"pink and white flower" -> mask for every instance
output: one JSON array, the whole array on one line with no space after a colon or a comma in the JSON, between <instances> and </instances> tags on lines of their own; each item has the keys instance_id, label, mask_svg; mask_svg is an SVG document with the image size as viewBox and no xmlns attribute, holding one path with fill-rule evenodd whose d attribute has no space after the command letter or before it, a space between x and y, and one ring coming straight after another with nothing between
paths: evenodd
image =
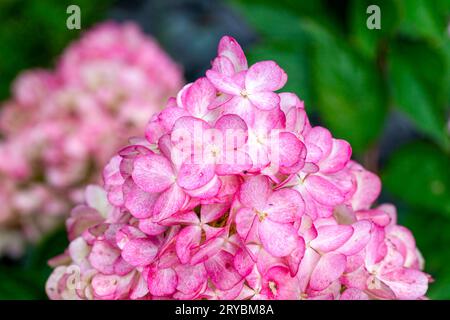
<instances>
[{"instance_id":1,"label":"pink and white flower","mask_svg":"<svg viewBox=\"0 0 450 320\"><path fill-rule=\"evenodd\" d=\"M91 186L87 192L87 205L75 208L67 223L71 243L68 252L50 262L57 267L47 282L48 296L55 299L336 299L344 300L391 299L421 299L426 293L430 277L423 272L423 261L410 231L397 224L395 209L392 205L373 206L382 188L379 178L351 159L351 147L346 141L334 138L327 129L310 125L302 100L292 93L274 93L286 83L287 76L276 63L268 61L256 63L248 68L245 56L237 41L227 35L219 43L218 54L206 76L182 88L176 98L170 99L166 108L151 118L145 133L145 139L138 139L114 156L104 170L105 193ZM72 290L72 270L79 270L78 290ZM231 161L225 157L232 153Z\"/></svg>"}]
</instances>

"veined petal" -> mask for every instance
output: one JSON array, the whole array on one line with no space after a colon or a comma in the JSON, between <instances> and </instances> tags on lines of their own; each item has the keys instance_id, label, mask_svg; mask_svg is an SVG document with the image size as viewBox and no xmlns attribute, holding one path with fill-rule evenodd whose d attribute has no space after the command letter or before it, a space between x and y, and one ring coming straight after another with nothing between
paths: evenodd
<instances>
[{"instance_id":1,"label":"veined petal","mask_svg":"<svg viewBox=\"0 0 450 320\"><path fill-rule=\"evenodd\" d=\"M304 204L303 199L299 193L295 190L286 188L274 192L268 199L264 211L267 213L270 220L282 223L286 223L293 222L297 218L304 214Z\"/></svg>"},{"instance_id":2,"label":"veined petal","mask_svg":"<svg viewBox=\"0 0 450 320\"><path fill-rule=\"evenodd\" d=\"M242 204L248 207L253 208L263 209L271 192L270 185L268 178L264 176L253 176L248 178L241 187L239 197Z\"/></svg>"},{"instance_id":3,"label":"veined petal","mask_svg":"<svg viewBox=\"0 0 450 320\"><path fill-rule=\"evenodd\" d=\"M180 210L185 202L187 196L184 192L177 184L173 184L170 188L162 193L158 198L155 204L153 213L154 221L157 222L161 221L176 213L176 212Z\"/></svg>"},{"instance_id":4,"label":"veined petal","mask_svg":"<svg viewBox=\"0 0 450 320\"><path fill-rule=\"evenodd\" d=\"M147 218L151 216L153 212L153 207L158 197L158 193L149 193L144 191L134 183L132 179L128 178L125 183L123 187L124 196L125 204L124 202L125 207L129 210L131 214L137 218Z\"/></svg>"},{"instance_id":5,"label":"veined petal","mask_svg":"<svg viewBox=\"0 0 450 320\"><path fill-rule=\"evenodd\" d=\"M198 226L188 226L183 228L181 232L178 234L176 242L176 249L177 255L180 260L182 264L188 263L191 257L191 248L198 245L200 243L201 233L201 228Z\"/></svg>"},{"instance_id":6,"label":"veined petal","mask_svg":"<svg viewBox=\"0 0 450 320\"><path fill-rule=\"evenodd\" d=\"M207 164L183 163L178 173L177 182L179 186L186 190L192 190L200 188L204 186L214 177L215 173L215 164Z\"/></svg>"},{"instance_id":7,"label":"veined petal","mask_svg":"<svg viewBox=\"0 0 450 320\"><path fill-rule=\"evenodd\" d=\"M325 225L317 228L318 236L309 243L313 248L322 252L327 252L332 251L338 248L344 244L353 234L353 230L352 226L346 225Z\"/></svg>"},{"instance_id":8,"label":"veined petal","mask_svg":"<svg viewBox=\"0 0 450 320\"><path fill-rule=\"evenodd\" d=\"M310 175L305 180L305 186L308 192L316 201L323 205L330 206L335 206L342 203L345 198L337 187L333 184L324 178L317 175Z\"/></svg>"},{"instance_id":9,"label":"veined petal","mask_svg":"<svg viewBox=\"0 0 450 320\"><path fill-rule=\"evenodd\" d=\"M310 287L314 290L321 291L325 289L343 274L346 264L346 258L344 255L336 253L328 253L322 256L311 275L310 283Z\"/></svg>"},{"instance_id":10,"label":"veined petal","mask_svg":"<svg viewBox=\"0 0 450 320\"><path fill-rule=\"evenodd\" d=\"M218 91L222 92L227 94L240 95L242 88L236 83L232 77L225 75L213 70L209 70L205 72L208 79L214 86Z\"/></svg>"},{"instance_id":11,"label":"veined petal","mask_svg":"<svg viewBox=\"0 0 450 320\"><path fill-rule=\"evenodd\" d=\"M134 168L132 173L133 181L143 190L150 193L161 192L169 188L175 181L171 164L168 159L163 156L155 154L149 154L147 155L137 157L134 163Z\"/></svg>"},{"instance_id":12,"label":"veined petal","mask_svg":"<svg viewBox=\"0 0 450 320\"><path fill-rule=\"evenodd\" d=\"M287 256L293 252L296 249L298 237L294 228L291 224L283 224L272 221L268 219L264 219L259 225L258 230L259 237L265 249L271 254L276 257L282 257Z\"/></svg>"},{"instance_id":13,"label":"veined petal","mask_svg":"<svg viewBox=\"0 0 450 320\"><path fill-rule=\"evenodd\" d=\"M236 40L232 37L228 36L221 37L218 47L218 57L222 56L228 58L233 64L236 71L237 72L247 69L247 60L244 53L242 49Z\"/></svg>"},{"instance_id":14,"label":"veined petal","mask_svg":"<svg viewBox=\"0 0 450 320\"><path fill-rule=\"evenodd\" d=\"M261 110L272 110L278 107L280 102L280 99L277 93L266 91L265 92L261 92L253 93L248 96L248 98L252 104Z\"/></svg>"},{"instance_id":15,"label":"veined petal","mask_svg":"<svg viewBox=\"0 0 450 320\"><path fill-rule=\"evenodd\" d=\"M283 87L287 80L285 72L273 61L262 61L254 64L248 69L245 80L245 86L249 93L252 93L266 91L275 91Z\"/></svg>"},{"instance_id":16,"label":"veined petal","mask_svg":"<svg viewBox=\"0 0 450 320\"><path fill-rule=\"evenodd\" d=\"M175 271L171 268L162 269L154 270L150 271L148 275L148 287L151 294L155 296L167 296L173 294L175 291L178 283L178 279Z\"/></svg>"},{"instance_id":17,"label":"veined petal","mask_svg":"<svg viewBox=\"0 0 450 320\"><path fill-rule=\"evenodd\" d=\"M352 152L351 146L347 141L339 139L333 139L331 151L329 155L325 159L320 162L320 168L321 172L328 173L334 173L344 168L350 159Z\"/></svg>"},{"instance_id":18,"label":"veined petal","mask_svg":"<svg viewBox=\"0 0 450 320\"><path fill-rule=\"evenodd\" d=\"M234 287L238 283L240 282L243 277L238 273L234 267L233 260L234 259L233 255L223 249L216 254L205 261L204 265L208 275L211 280L215 286L222 290L228 290Z\"/></svg>"},{"instance_id":19,"label":"veined petal","mask_svg":"<svg viewBox=\"0 0 450 320\"><path fill-rule=\"evenodd\" d=\"M422 272L418 270L403 268L391 272L387 274L382 274L381 280L388 285L395 294L398 299L417 299L425 295L427 291L428 287L428 277Z\"/></svg>"},{"instance_id":20,"label":"veined petal","mask_svg":"<svg viewBox=\"0 0 450 320\"><path fill-rule=\"evenodd\" d=\"M137 239L132 239L126 243L122 251L122 255L123 259L129 263L134 266L145 266L151 263L155 258L157 254L158 250L157 242L156 244L152 239L139 238Z\"/></svg>"},{"instance_id":21,"label":"veined petal","mask_svg":"<svg viewBox=\"0 0 450 320\"><path fill-rule=\"evenodd\" d=\"M185 95L185 99L184 104L186 108L190 113L191 115L196 117L201 118L208 112L208 107L216 97L216 91L214 87L208 79L203 77L195 81L188 89Z\"/></svg>"}]
</instances>

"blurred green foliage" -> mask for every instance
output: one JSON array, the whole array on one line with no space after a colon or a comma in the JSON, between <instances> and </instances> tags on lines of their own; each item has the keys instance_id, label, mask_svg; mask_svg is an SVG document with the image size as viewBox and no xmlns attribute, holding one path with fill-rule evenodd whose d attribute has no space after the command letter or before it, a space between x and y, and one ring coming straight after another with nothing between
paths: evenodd
<instances>
[{"instance_id":1,"label":"blurred green foliage","mask_svg":"<svg viewBox=\"0 0 450 320\"><path fill-rule=\"evenodd\" d=\"M346 139L352 144L354 156L370 169L381 174L385 191L384 196L398 205L400 222L412 229L426 261L426 269L436 280L430 287L429 296L433 298L450 299L450 180L450 138L448 125L450 113L450 37L447 29L450 23L450 0L376 0L318 1L284 0L271 1L257 0L233 0L229 1L257 32L258 36L256 43L247 49L250 63L263 59L276 60L287 72L289 77L286 89L296 93L305 101L307 110L332 131L335 136ZM390 153L385 165L379 168L380 159L372 159L378 154L387 120L393 110L400 113L412 123L416 132L409 140L413 140ZM381 29L370 30L365 24L370 15L366 11L369 5L379 5L381 13ZM392 134L387 140L395 140Z\"/></svg>"},{"instance_id":2,"label":"blurred green foliage","mask_svg":"<svg viewBox=\"0 0 450 320\"><path fill-rule=\"evenodd\" d=\"M0 0L0 101L8 96L11 82L21 70L34 67L45 67L50 65L55 57L60 54L69 41L77 37L80 31L88 27L93 23L104 17L105 10L113 0L41 0L37 1L21 0ZM66 21L69 15L65 11L70 4L77 4L81 10L81 30L69 30L66 26Z\"/></svg>"}]
</instances>

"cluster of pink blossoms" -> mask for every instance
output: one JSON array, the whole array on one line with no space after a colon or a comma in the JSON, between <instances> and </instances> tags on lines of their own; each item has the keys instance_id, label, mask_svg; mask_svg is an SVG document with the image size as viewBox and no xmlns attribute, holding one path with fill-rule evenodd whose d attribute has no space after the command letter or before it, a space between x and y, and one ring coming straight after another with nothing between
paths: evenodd
<instances>
[{"instance_id":1,"label":"cluster of pink blossoms","mask_svg":"<svg viewBox=\"0 0 450 320\"><path fill-rule=\"evenodd\" d=\"M13 97L2 106L0 118L0 152L2 160L0 164L0 253L20 254L23 240L36 240L65 216L75 201L79 201L80 187L101 178L101 171L111 155L127 142L128 137L142 131L153 113L160 111L169 97L175 94L182 86L182 72L153 39L147 37L133 24L116 24L111 22L102 24L87 33L79 40L70 45L57 62L55 70L32 70L20 75L12 86Z\"/></svg>"},{"instance_id":2,"label":"cluster of pink blossoms","mask_svg":"<svg viewBox=\"0 0 450 320\"><path fill-rule=\"evenodd\" d=\"M206 76L184 87L165 109L153 117L147 127L145 137L122 149L104 169L104 188L89 186L86 191L86 204L75 207L66 223L71 243L65 253L50 262L55 268L45 287L51 299L421 299L426 293L430 277L422 271L423 261L410 231L396 223L396 210L391 204L372 207L382 186L378 177L350 159L352 147L345 141L333 138L327 128L310 126L302 101L293 93L276 93L287 81L286 73L273 61L263 61L248 67L246 58L239 44L232 37L223 37L219 43L218 54Z\"/></svg>"}]
</instances>

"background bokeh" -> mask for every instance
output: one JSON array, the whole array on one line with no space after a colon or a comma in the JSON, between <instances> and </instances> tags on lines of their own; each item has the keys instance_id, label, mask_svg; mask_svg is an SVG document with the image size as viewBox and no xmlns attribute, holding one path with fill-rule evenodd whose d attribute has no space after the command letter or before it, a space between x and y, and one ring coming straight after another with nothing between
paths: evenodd
<instances>
[{"instance_id":1,"label":"background bokeh","mask_svg":"<svg viewBox=\"0 0 450 320\"><path fill-rule=\"evenodd\" d=\"M208 0L135 0L121 1L105 0L89 1L43 0L37 1L1 0L0 7L0 101L10 96L10 84L20 71L32 67L51 67L55 58L71 40L95 23L108 19L137 22L145 32L154 36L175 60L183 66L187 81L193 80L208 68L220 37L225 34L235 37L243 46L251 63L257 60L269 59L277 61L289 74L286 90L294 92L303 99L313 122L327 126L336 137L346 139L352 144L354 157L369 169L381 175L383 184L382 202L392 202L398 206L400 222L412 230L426 262L425 269L436 281L430 286L429 298L450 300L450 0L351 0L333 1L279 0L275 1L253 0L218 1ZM68 243L62 228L47 236L38 246L28 248L26 256L19 261L3 258L0 262L0 299L45 299L44 284L50 270L46 265L47 259L62 252ZM66 29L66 7L71 4L79 4L82 14L80 31ZM381 10L381 30L369 30L366 26L367 6L377 4Z\"/></svg>"}]
</instances>

